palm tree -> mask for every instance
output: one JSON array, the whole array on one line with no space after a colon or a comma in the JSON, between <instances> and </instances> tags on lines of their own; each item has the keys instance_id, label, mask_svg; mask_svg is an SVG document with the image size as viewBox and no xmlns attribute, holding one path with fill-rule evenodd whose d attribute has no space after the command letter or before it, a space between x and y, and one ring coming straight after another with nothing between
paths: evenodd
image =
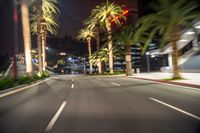
<instances>
[{"instance_id":1,"label":"palm tree","mask_svg":"<svg viewBox=\"0 0 200 133\"><path fill-rule=\"evenodd\" d=\"M95 38L95 34L96 34L93 29L92 31L90 28L86 27L85 29L81 29L78 36L77 37L78 40L82 40L87 42L88 44L88 49L89 55L88 60L89 58L90 72L88 73L92 74L92 63L90 59L91 55L92 55L91 46L91 42L92 38Z\"/></svg>"},{"instance_id":2,"label":"palm tree","mask_svg":"<svg viewBox=\"0 0 200 133\"><path fill-rule=\"evenodd\" d=\"M103 26L101 23L100 24L97 18L94 17L96 16L90 16L84 21L84 25L91 29L96 31L96 39L97 47L97 51L101 50L100 49L101 44L100 43L100 31L102 30ZM99 74L102 74L103 70L102 72L102 62L100 62L102 61L98 62L97 67L98 65L98 70Z\"/></svg>"},{"instance_id":3,"label":"palm tree","mask_svg":"<svg viewBox=\"0 0 200 133\"><path fill-rule=\"evenodd\" d=\"M156 12L149 15L142 17L138 22L138 27L139 27L136 34L138 40L140 39L140 35L147 31L147 32L151 31L148 35L148 39L146 42L144 49L146 49L148 45L151 41L154 36L156 35L161 36L160 45L161 49L165 44L170 44L172 47L173 73L173 77L174 79L182 77L180 75L178 64L178 54L177 43L180 39L181 34L183 29L187 28L191 28L193 27L191 22L195 20L195 19L199 19L199 14L194 12L194 10L199 6L194 1L182 0L175 1L169 0L159 0L159 2L151 5L155 5L151 8Z\"/></svg>"},{"instance_id":4,"label":"palm tree","mask_svg":"<svg viewBox=\"0 0 200 133\"><path fill-rule=\"evenodd\" d=\"M102 72L103 70L102 74L105 70L105 68L104 68L107 63L108 63L109 59L108 56L109 58L109 53L108 48L101 48L100 50L95 52L91 55L90 59L92 63L93 64L98 65L100 62L102 65Z\"/></svg>"},{"instance_id":5,"label":"palm tree","mask_svg":"<svg viewBox=\"0 0 200 133\"><path fill-rule=\"evenodd\" d=\"M115 42L117 44L123 47L122 49L124 49L124 52L126 64L126 75L129 76L127 75L132 75L132 62L131 51L131 47L132 45L136 45L135 42L135 31L133 27L131 26L126 26L122 28L119 34L113 37L113 39Z\"/></svg>"},{"instance_id":6,"label":"palm tree","mask_svg":"<svg viewBox=\"0 0 200 133\"><path fill-rule=\"evenodd\" d=\"M93 53L90 58L91 62L96 65L100 62L107 64L109 61L109 52L108 48L101 48L100 50ZM113 48L113 55L114 59L122 56L121 49L114 47Z\"/></svg>"},{"instance_id":7,"label":"palm tree","mask_svg":"<svg viewBox=\"0 0 200 133\"><path fill-rule=\"evenodd\" d=\"M42 9L42 0L36 0L36 9L37 23L37 40L38 54L39 69L39 72L42 72L42 54L41 56L42 52L42 44L41 46L42 41L41 38L42 40L41 35L41 23Z\"/></svg>"},{"instance_id":8,"label":"palm tree","mask_svg":"<svg viewBox=\"0 0 200 133\"><path fill-rule=\"evenodd\" d=\"M42 70L45 71L46 69L46 37L49 32L52 35L56 35L57 33L56 29L58 28L57 18L59 13L59 10L56 5L57 4L57 0L43 0L42 7L41 24L41 28L42 46L42 52ZM37 20L36 9L35 5L32 6L31 17L31 31L33 34L37 34L38 33L37 30Z\"/></svg>"},{"instance_id":9,"label":"palm tree","mask_svg":"<svg viewBox=\"0 0 200 133\"><path fill-rule=\"evenodd\" d=\"M101 23L105 25L105 28L107 32L108 36L108 41L109 57L109 65L110 73L113 74L113 51L112 46L113 48L112 44L113 45L112 41L112 37L111 32L112 34L111 22L112 18L114 18L123 12L122 8L114 3L112 3L108 1L105 1L107 2L100 4L102 5L96 6L96 8L92 10L92 16L93 16ZM118 25L120 25L120 21L117 19L113 19L113 22L117 24ZM125 19L125 17L123 16L121 17Z\"/></svg>"},{"instance_id":10,"label":"palm tree","mask_svg":"<svg viewBox=\"0 0 200 133\"><path fill-rule=\"evenodd\" d=\"M24 42L25 59L26 67L26 71L30 77L31 76L33 75L32 61L31 52L31 39L30 30L29 15L28 5L27 0L22 0L21 3L22 23L23 36Z\"/></svg>"}]
</instances>

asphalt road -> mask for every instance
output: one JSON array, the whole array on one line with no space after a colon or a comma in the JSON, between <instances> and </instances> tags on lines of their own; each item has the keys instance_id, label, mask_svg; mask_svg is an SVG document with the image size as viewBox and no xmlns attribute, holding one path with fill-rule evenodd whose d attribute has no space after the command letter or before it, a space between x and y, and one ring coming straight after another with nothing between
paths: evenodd
<instances>
[{"instance_id":1,"label":"asphalt road","mask_svg":"<svg viewBox=\"0 0 200 133\"><path fill-rule=\"evenodd\" d=\"M31 87L19 92L4 96L0 97L0 133L72 133L200 133L200 90L193 89L174 86L139 80L132 79L124 77L114 77L94 76L90 77L86 76L57 76L45 82Z\"/></svg>"}]
</instances>

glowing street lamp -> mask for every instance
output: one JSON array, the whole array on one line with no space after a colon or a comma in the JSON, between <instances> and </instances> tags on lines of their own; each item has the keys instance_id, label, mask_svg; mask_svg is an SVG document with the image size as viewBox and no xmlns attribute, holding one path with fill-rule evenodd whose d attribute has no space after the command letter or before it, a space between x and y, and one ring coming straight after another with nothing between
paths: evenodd
<instances>
[{"instance_id":1,"label":"glowing street lamp","mask_svg":"<svg viewBox=\"0 0 200 133\"><path fill-rule=\"evenodd\" d=\"M147 71L149 74L150 70L150 60L149 55L150 57L150 52L146 52L146 56L147 66Z\"/></svg>"}]
</instances>

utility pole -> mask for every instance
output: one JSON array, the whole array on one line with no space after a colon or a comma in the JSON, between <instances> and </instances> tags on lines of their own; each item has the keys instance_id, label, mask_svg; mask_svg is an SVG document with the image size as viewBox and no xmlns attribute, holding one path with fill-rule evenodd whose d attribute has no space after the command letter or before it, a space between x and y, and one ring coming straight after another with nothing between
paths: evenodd
<instances>
[{"instance_id":1,"label":"utility pole","mask_svg":"<svg viewBox=\"0 0 200 133\"><path fill-rule=\"evenodd\" d=\"M83 58L84 62L84 75L86 75L86 60L85 62L86 58Z\"/></svg>"}]
</instances>

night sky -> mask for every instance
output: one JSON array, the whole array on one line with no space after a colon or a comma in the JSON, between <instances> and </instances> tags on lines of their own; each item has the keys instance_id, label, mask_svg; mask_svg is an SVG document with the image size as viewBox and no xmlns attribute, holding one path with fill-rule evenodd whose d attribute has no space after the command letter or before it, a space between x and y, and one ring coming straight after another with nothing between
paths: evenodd
<instances>
[{"instance_id":1,"label":"night sky","mask_svg":"<svg viewBox=\"0 0 200 133\"><path fill-rule=\"evenodd\" d=\"M57 35L60 37L64 36L66 33L70 35L75 36L82 26L82 22L90 13L91 9L95 7L95 5L99 4L106 0L59 0L59 6L61 11L60 18L60 27L58 31L59 34ZM127 5L125 6L129 9L133 9L137 10L137 0L109 0L115 2L120 5Z\"/></svg>"},{"instance_id":2,"label":"night sky","mask_svg":"<svg viewBox=\"0 0 200 133\"><path fill-rule=\"evenodd\" d=\"M61 14L60 12L59 20L60 26L58 29L58 33L57 37L59 38L63 37L67 34L73 37L75 37L80 29L82 28L82 22L85 18L89 16L90 14L91 9L95 7L96 5L101 3L107 0L58 0L59 4L58 4ZM10 53L14 53L12 51L14 41L13 37L13 33L12 12L12 0L0 0L0 50L0 54ZM132 9L137 10L137 0L109 0L116 3L119 5L126 5L127 10L128 9ZM21 18L19 18L19 44L23 43L22 39L21 26ZM19 15L20 13L20 8L19 10Z\"/></svg>"}]
</instances>

